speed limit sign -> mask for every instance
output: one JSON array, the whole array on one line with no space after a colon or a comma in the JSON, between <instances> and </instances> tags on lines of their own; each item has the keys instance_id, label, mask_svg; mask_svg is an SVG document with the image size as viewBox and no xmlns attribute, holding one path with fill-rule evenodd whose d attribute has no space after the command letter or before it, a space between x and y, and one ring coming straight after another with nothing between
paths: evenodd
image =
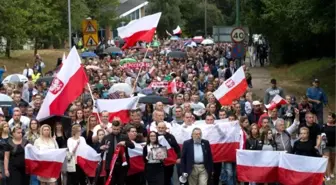
<instances>
[{"instance_id":1,"label":"speed limit sign","mask_svg":"<svg viewBox=\"0 0 336 185\"><path fill-rule=\"evenodd\" d=\"M240 43L240 42L244 41L245 37L245 31L241 28L234 28L231 33L231 37L232 41L236 43Z\"/></svg>"}]
</instances>

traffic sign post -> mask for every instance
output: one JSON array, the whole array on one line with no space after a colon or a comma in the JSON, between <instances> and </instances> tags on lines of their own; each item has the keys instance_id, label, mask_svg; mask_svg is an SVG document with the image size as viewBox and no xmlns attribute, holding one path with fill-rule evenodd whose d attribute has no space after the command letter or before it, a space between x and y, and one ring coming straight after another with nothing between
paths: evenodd
<instances>
[{"instance_id":1,"label":"traffic sign post","mask_svg":"<svg viewBox=\"0 0 336 185\"><path fill-rule=\"evenodd\" d=\"M246 34L245 36L245 31L241 28L234 28L231 33L231 38L233 42L238 43L243 42L245 40Z\"/></svg>"},{"instance_id":2,"label":"traffic sign post","mask_svg":"<svg viewBox=\"0 0 336 185\"><path fill-rule=\"evenodd\" d=\"M236 59L239 59L244 57L245 53L246 52L245 47L243 43L237 43L233 45L232 50L232 57Z\"/></svg>"},{"instance_id":3,"label":"traffic sign post","mask_svg":"<svg viewBox=\"0 0 336 185\"><path fill-rule=\"evenodd\" d=\"M98 46L98 30L97 21L95 20L90 19L86 19L82 21L82 27L83 37L83 41L84 47L91 48L89 47L94 47Z\"/></svg>"}]
</instances>

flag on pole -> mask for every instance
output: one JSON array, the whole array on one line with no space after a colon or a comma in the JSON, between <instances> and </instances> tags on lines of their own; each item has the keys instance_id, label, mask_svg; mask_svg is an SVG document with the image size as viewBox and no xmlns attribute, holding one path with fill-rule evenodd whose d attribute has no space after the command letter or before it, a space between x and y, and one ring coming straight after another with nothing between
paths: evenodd
<instances>
[{"instance_id":1,"label":"flag on pole","mask_svg":"<svg viewBox=\"0 0 336 185\"><path fill-rule=\"evenodd\" d=\"M268 110L272 110L278 106L280 105L284 105L287 104L287 101L280 96L281 95L276 95L269 104L265 105L265 106Z\"/></svg>"},{"instance_id":2,"label":"flag on pole","mask_svg":"<svg viewBox=\"0 0 336 185\"><path fill-rule=\"evenodd\" d=\"M246 91L248 86L247 84L243 67L241 67L230 77L232 78L227 79L214 93L214 95L221 105L231 105L233 100L240 98Z\"/></svg>"},{"instance_id":3,"label":"flag on pole","mask_svg":"<svg viewBox=\"0 0 336 185\"><path fill-rule=\"evenodd\" d=\"M88 82L88 78L87 77L84 69L81 65L81 61L79 56L75 47L73 47L70 52L66 60L70 62L64 62L62 67L56 75L53 80L51 84L48 92L43 102L36 118L40 120L47 117L51 115L63 115L69 104L73 102L76 98L82 94L84 88Z\"/></svg>"},{"instance_id":4,"label":"flag on pole","mask_svg":"<svg viewBox=\"0 0 336 185\"><path fill-rule=\"evenodd\" d=\"M175 35L182 34L182 31L180 27L178 25L177 28L173 30L173 34Z\"/></svg>"},{"instance_id":5,"label":"flag on pole","mask_svg":"<svg viewBox=\"0 0 336 185\"><path fill-rule=\"evenodd\" d=\"M143 41L148 43L152 41L154 35L161 16L161 12L155 14L149 15L141 18L137 20L132 21L128 24L126 26L120 27L116 30L118 30L118 35L126 42L123 48L124 49L134 46L139 41Z\"/></svg>"}]
</instances>

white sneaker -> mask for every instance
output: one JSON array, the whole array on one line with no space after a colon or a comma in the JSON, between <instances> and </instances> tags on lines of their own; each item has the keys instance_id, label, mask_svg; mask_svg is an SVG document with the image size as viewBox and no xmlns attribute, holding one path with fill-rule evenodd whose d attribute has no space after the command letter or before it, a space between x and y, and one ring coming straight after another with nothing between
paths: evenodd
<instances>
[{"instance_id":1,"label":"white sneaker","mask_svg":"<svg viewBox=\"0 0 336 185\"><path fill-rule=\"evenodd\" d=\"M334 174L331 174L330 177L333 178L335 177Z\"/></svg>"}]
</instances>

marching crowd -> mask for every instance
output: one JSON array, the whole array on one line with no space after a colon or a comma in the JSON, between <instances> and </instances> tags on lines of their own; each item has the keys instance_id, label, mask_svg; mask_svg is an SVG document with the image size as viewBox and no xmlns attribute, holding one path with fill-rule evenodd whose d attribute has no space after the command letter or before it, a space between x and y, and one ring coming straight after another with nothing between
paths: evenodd
<instances>
[{"instance_id":1,"label":"marching crowd","mask_svg":"<svg viewBox=\"0 0 336 185\"><path fill-rule=\"evenodd\" d=\"M81 95L69 106L64 115L71 117L71 127L67 130L61 120L56 120L51 124L41 124L35 118L48 91L49 83L37 80L44 75L51 75L60 69L61 59L53 72L43 72L45 65L41 56L37 56L31 69L27 63L23 73L29 80L25 83L6 83L1 85L0 92L13 98L13 106L8 108L3 107L0 117L0 157L1 185L56 185L69 185L104 184L110 172L114 153L117 148L134 148L134 143L145 143L143 150L144 172L127 176L130 161L127 150L116 159L110 185L168 185L177 184L176 176L187 178L189 185L223 184L234 185L239 183L248 184L253 182L238 182L236 178L236 164L232 162L223 162L213 163L213 155L208 141L202 138L202 130L196 127L192 132L192 139L186 140L181 148L169 130L177 124L188 127L198 120L204 120L208 124L214 124L216 120L228 119L230 121L239 121L242 131L241 137L246 136L246 142L242 148L249 150L286 151L293 154L328 158L328 166L325 176L326 181L333 179L335 172L335 113L328 114L327 121L323 119L323 108L327 103L327 96L319 86L320 81L316 78L304 96L296 97L286 94L282 88L277 86L277 79L270 79L270 87L266 90L263 99L256 98L253 94L252 77L247 66L243 66L249 88L244 95L233 101L231 105L220 105L213 93L219 86L233 75L240 66L239 61L230 57L231 45L222 43L209 46L183 47L184 42L172 40L170 44L151 49L141 48L129 49L120 54L96 58L87 58L82 61L91 87L86 87ZM59 178L48 178L26 174L24 148L29 142L41 150L60 148L69 148L69 154ZM130 121L126 124L116 117L111 121L109 112L102 110L100 117L92 112L95 100L122 98L141 94L155 94L168 99L170 103L156 102L149 103L129 112ZM76 151L79 143L86 143L105 157L105 165L99 170L106 171L106 177L87 177L83 171L76 163ZM161 135L166 139L177 155L176 164L166 165L162 162L165 155L160 156L157 152L165 152L154 148L162 148L158 140ZM150 67L121 67L120 60L130 55L139 62L145 59L151 62ZM133 89L133 95L120 91L112 94L107 92L116 83L128 83ZM155 87L150 84L174 80L178 92L172 93L166 87ZM278 95L286 100L286 104L265 108ZM181 50L185 53L185 57L168 57L167 51ZM7 71L5 67L1 72Z\"/></svg>"}]
</instances>

